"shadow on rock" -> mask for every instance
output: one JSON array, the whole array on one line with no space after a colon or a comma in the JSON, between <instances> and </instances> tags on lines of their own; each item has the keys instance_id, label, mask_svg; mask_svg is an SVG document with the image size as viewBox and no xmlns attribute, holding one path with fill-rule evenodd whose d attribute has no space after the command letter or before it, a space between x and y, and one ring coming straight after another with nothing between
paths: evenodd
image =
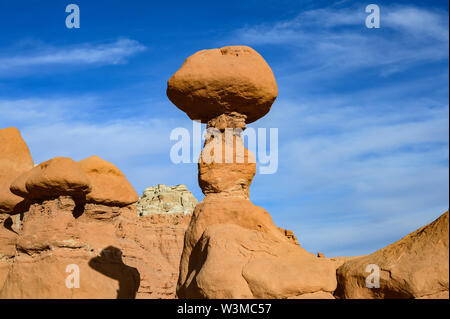
<instances>
[{"instance_id":1,"label":"shadow on rock","mask_svg":"<svg viewBox=\"0 0 450 319\"><path fill-rule=\"evenodd\" d=\"M110 246L101 251L100 255L91 259L89 262L89 266L102 274L118 281L119 285L119 288L117 292L117 299L135 299L140 283L140 274L136 268L128 266L122 261L122 251L116 247Z\"/></svg>"},{"instance_id":2,"label":"shadow on rock","mask_svg":"<svg viewBox=\"0 0 450 319\"><path fill-rule=\"evenodd\" d=\"M8 229L10 231L16 233L14 234L18 234L12 227L14 223L13 222L12 218L10 217L6 218L3 224L4 228Z\"/></svg>"}]
</instances>

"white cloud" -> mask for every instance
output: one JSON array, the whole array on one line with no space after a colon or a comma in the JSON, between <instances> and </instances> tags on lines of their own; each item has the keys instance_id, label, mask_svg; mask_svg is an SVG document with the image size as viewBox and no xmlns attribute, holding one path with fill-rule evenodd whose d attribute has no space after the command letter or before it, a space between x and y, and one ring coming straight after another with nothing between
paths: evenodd
<instances>
[{"instance_id":1,"label":"white cloud","mask_svg":"<svg viewBox=\"0 0 450 319\"><path fill-rule=\"evenodd\" d=\"M430 36L444 42L448 42L449 35L448 26L448 14L443 12L438 12L412 7L398 6L389 11L389 9L382 15L383 23L387 27L394 29L400 29L414 36Z\"/></svg>"},{"instance_id":2,"label":"white cloud","mask_svg":"<svg viewBox=\"0 0 450 319\"><path fill-rule=\"evenodd\" d=\"M265 24L254 26L247 26L236 31L230 40L235 42L258 46L269 45L279 45L291 50L291 57L286 59L286 68L301 67L303 72L309 70L312 76L331 76L352 70L361 70L361 68L374 68L381 74L385 76L404 70L418 64L433 61L441 61L448 58L448 16L447 12L432 11L411 6L381 6L381 29L366 29L365 24L366 14L363 7L357 7L342 9L329 8L305 11L292 19L272 24ZM306 78L308 74L303 73Z\"/></svg>"},{"instance_id":3,"label":"white cloud","mask_svg":"<svg viewBox=\"0 0 450 319\"><path fill-rule=\"evenodd\" d=\"M300 238L301 244L308 250L321 251L330 256L369 253L386 245L431 221L448 208L449 175L449 129L448 125L449 107L444 104L431 107L424 99L412 105L408 99L401 100L405 93L396 86L398 96L394 99L391 94L374 89L380 95L377 100L363 99L367 92L353 92L348 96L340 94L340 99L327 98L305 101L300 106L295 102L283 100L278 102L267 116L253 125L261 127L278 127L280 131L279 169L277 174L265 176L257 175L251 190L251 199L269 211L278 225L293 230ZM384 104L396 105L390 111Z\"/></svg>"},{"instance_id":4,"label":"white cloud","mask_svg":"<svg viewBox=\"0 0 450 319\"><path fill-rule=\"evenodd\" d=\"M126 63L127 59L136 54L145 50L145 46L134 40L123 38L111 43L92 44L88 43L81 44L62 47L50 47L42 45L35 47L24 52L16 53L18 52L0 55L0 74L7 75L16 70L25 70L32 67L45 67L63 65L69 66L86 65L98 65L119 64Z\"/></svg>"}]
</instances>

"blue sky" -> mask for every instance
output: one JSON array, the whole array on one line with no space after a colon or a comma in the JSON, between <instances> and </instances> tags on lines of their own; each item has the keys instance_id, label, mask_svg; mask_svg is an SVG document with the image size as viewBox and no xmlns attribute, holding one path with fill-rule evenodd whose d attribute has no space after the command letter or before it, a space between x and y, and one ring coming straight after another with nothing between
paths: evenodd
<instances>
[{"instance_id":1,"label":"blue sky","mask_svg":"<svg viewBox=\"0 0 450 319\"><path fill-rule=\"evenodd\" d=\"M262 54L273 70L279 87L279 96L268 115L250 126L279 129L279 170L273 175L257 174L251 187L251 200L269 211L277 225L294 231L303 247L312 252L320 251L329 256L367 254L385 246L433 220L448 209L449 195L449 38L447 1L249 1L96 1L92 0L54 1L1 1L0 6L0 128L14 126L20 129L37 163L55 156L67 156L78 160L95 154L114 163L123 171L139 193L149 186L161 183L172 185L185 183L199 200L203 197L197 183L197 164L173 164L169 158L171 130L177 127L192 129L192 122L168 100L165 93L167 80L181 65L185 58L199 50L230 45L250 45ZM78 3L81 13L81 29L65 28L65 7L70 3ZM381 29L365 28L365 5L377 3L381 11Z\"/></svg>"}]
</instances>

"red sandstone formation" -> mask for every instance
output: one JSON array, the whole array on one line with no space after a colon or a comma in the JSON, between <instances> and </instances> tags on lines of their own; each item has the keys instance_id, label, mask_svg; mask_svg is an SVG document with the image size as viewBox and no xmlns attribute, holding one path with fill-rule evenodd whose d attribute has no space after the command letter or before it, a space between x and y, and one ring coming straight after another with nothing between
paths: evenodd
<instances>
[{"instance_id":1,"label":"red sandstone formation","mask_svg":"<svg viewBox=\"0 0 450 319\"><path fill-rule=\"evenodd\" d=\"M75 198L85 198L87 194L91 191L91 184L90 180L80 166L70 158L62 157L56 157L38 165L29 171L24 173L15 180L11 186L11 191L18 195L30 200L40 200L49 199L61 196L71 196Z\"/></svg>"},{"instance_id":2,"label":"red sandstone formation","mask_svg":"<svg viewBox=\"0 0 450 319\"><path fill-rule=\"evenodd\" d=\"M188 58L178 72L169 80L167 92L170 99L192 119L200 119L208 124L209 132L199 163L199 183L206 198L196 206L186 234L177 289L178 296L182 298L286 298L320 292L322 297L331 297L336 285L335 268L332 262L319 258L300 247L275 226L269 214L263 209L251 203L249 199L249 186L256 172L255 156L245 148L239 130L235 130L230 136L228 129L245 129L245 124L257 120L268 112L277 94L277 88L272 72L260 55L249 47L226 47L226 48L201 51Z\"/></svg>"},{"instance_id":3,"label":"red sandstone formation","mask_svg":"<svg viewBox=\"0 0 450 319\"><path fill-rule=\"evenodd\" d=\"M327 258L321 253L316 256L301 248L293 232L275 226L269 213L249 200L249 188L256 171L255 157L244 145L240 134L247 124L260 118L268 112L277 95L277 86L271 70L262 57L251 48L238 46L202 51L187 59L179 71L169 80L167 92L170 99L191 118L207 123L209 133L198 165L198 181L206 198L196 206L193 214L150 214L139 218L134 204L139 198L124 175L116 166L95 156L76 162L69 158L57 157L33 167L31 155L17 128L0 129L0 298L176 298L286 298L293 299L366 298L449 298L449 212L445 213L435 221L394 243L367 256ZM373 264L380 268L380 288L366 287L367 266ZM79 269L80 287L68 287L68 278L74 265Z\"/></svg>"},{"instance_id":4,"label":"red sandstone formation","mask_svg":"<svg viewBox=\"0 0 450 319\"><path fill-rule=\"evenodd\" d=\"M97 156L92 156L78 162L83 170L89 178L93 189L86 195L86 201L89 202L122 207L132 204L138 201L139 197L138 195L123 173L113 164L102 159Z\"/></svg>"},{"instance_id":5,"label":"red sandstone formation","mask_svg":"<svg viewBox=\"0 0 450 319\"><path fill-rule=\"evenodd\" d=\"M196 53L187 59L178 71L168 80L167 94L170 100L193 120L200 120L205 123L222 114L237 112L246 116L246 123L251 123L262 117L268 112L278 93L276 82L273 73L263 58L252 48L245 46L230 46L219 49L203 50Z\"/></svg>"},{"instance_id":6,"label":"red sandstone formation","mask_svg":"<svg viewBox=\"0 0 450 319\"><path fill-rule=\"evenodd\" d=\"M28 148L21 136L19 131L15 128L11 127L12 128L0 129L0 290L8 273L9 264L15 254L15 245L17 238L17 234L13 229L16 218L10 215L18 214L26 208L26 203L24 199L10 192L9 188L12 181L24 172L30 170L33 166L32 158Z\"/></svg>"},{"instance_id":7,"label":"red sandstone formation","mask_svg":"<svg viewBox=\"0 0 450 319\"><path fill-rule=\"evenodd\" d=\"M54 158L33 168L28 149L16 129L0 130L1 152L0 171L9 173L0 180L7 183L0 191L1 207L8 207L7 213L0 213L0 298L174 298L184 234L191 216L183 214L137 216L136 207L131 204L139 200L136 192L119 169L112 164L94 156L77 163L68 158ZM78 265L80 273L80 288L68 288L65 283L70 273L66 272L68 265ZM22 200L32 205L19 212L15 208Z\"/></svg>"},{"instance_id":8,"label":"red sandstone formation","mask_svg":"<svg viewBox=\"0 0 450 319\"><path fill-rule=\"evenodd\" d=\"M95 204L87 204L81 210L70 196L62 196L58 198L33 204L24 215L23 220L15 230L18 232L17 243L8 246L14 258L8 261L8 269L0 268L0 274L3 278L4 284L0 284L0 298L159 298L174 298L179 261L183 242L183 235L190 219L190 215L174 215L170 216L158 215L138 218L134 205L118 207ZM67 265L76 264L80 270L80 288L67 288L66 280L70 273L66 272Z\"/></svg>"},{"instance_id":9,"label":"red sandstone formation","mask_svg":"<svg viewBox=\"0 0 450 319\"><path fill-rule=\"evenodd\" d=\"M349 299L370 298L429 298L433 299L438 298L449 299L449 213L448 211L433 222L411 233L400 240L369 255L355 258L345 261L337 270L338 287L335 293L337 297ZM372 264L377 265L380 269L380 277L379 288L367 288L365 279L370 275L366 271L366 267Z\"/></svg>"},{"instance_id":10,"label":"red sandstone formation","mask_svg":"<svg viewBox=\"0 0 450 319\"><path fill-rule=\"evenodd\" d=\"M12 127L10 128L0 129L0 214L9 213L14 213L18 204L24 199L10 192L10 184L20 175L33 167L33 161L29 150L26 144L22 138L18 129Z\"/></svg>"}]
</instances>

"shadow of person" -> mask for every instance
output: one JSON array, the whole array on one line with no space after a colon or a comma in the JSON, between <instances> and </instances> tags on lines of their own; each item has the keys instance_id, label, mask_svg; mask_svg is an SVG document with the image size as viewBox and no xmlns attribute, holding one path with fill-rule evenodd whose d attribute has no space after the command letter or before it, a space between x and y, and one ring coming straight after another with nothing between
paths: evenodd
<instances>
[{"instance_id":1,"label":"shadow of person","mask_svg":"<svg viewBox=\"0 0 450 319\"><path fill-rule=\"evenodd\" d=\"M135 299L140 283L140 274L136 268L128 266L123 263L121 250L113 246L109 246L102 250L99 256L92 258L88 263L90 267L108 277L117 280L119 284L119 288L117 292L117 299Z\"/></svg>"},{"instance_id":2,"label":"shadow of person","mask_svg":"<svg viewBox=\"0 0 450 319\"><path fill-rule=\"evenodd\" d=\"M14 234L19 234L12 228L14 224L14 223L11 217L8 217L8 218L4 220L3 224L4 228L8 229L10 231L16 233Z\"/></svg>"}]
</instances>

